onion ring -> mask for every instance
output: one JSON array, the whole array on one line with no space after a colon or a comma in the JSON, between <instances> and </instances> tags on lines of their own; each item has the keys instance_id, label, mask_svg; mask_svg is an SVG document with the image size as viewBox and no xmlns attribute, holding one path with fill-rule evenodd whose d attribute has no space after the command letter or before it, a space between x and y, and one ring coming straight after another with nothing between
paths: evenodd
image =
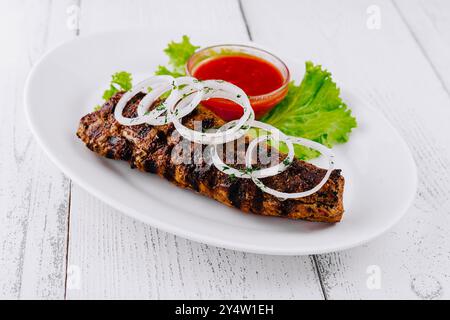
<instances>
[{"instance_id":1,"label":"onion ring","mask_svg":"<svg viewBox=\"0 0 450 320\"><path fill-rule=\"evenodd\" d=\"M159 116L165 112L167 108L166 106L166 102L164 101L158 106L150 111L147 111L158 98L165 93L172 89L172 84L165 84L158 87L154 89L143 98L140 102L137 108L138 117L141 117L142 121L148 124L153 125L157 125L157 120Z\"/></svg>"},{"instance_id":2,"label":"onion ring","mask_svg":"<svg viewBox=\"0 0 450 320\"><path fill-rule=\"evenodd\" d=\"M170 76L155 76L142 81L135 86L129 91L122 95L115 108L114 113L115 118L120 124L129 126L134 125L145 123L146 118L138 114L138 116L133 118L124 117L122 113L125 107L130 100L137 94L144 91L148 90L148 88L152 88L152 91L168 82L168 84L172 82L174 78Z\"/></svg>"},{"instance_id":3,"label":"onion ring","mask_svg":"<svg viewBox=\"0 0 450 320\"><path fill-rule=\"evenodd\" d=\"M188 128L184 126L176 115L176 103L174 109L168 108L173 123L178 132L185 138L197 143L204 144L222 144L239 138L247 132L249 128L242 130L248 120L254 113L247 95L238 87L230 83L216 80L209 80L202 82L204 87L203 89L204 93L203 100L211 98L223 98L234 102L241 106L244 110L243 114L236 124L236 125L223 132L207 133L196 131Z\"/></svg>"},{"instance_id":4,"label":"onion ring","mask_svg":"<svg viewBox=\"0 0 450 320\"><path fill-rule=\"evenodd\" d=\"M212 150L212 161L215 167L220 171L241 178L252 178L254 177L261 178L275 175L282 172L287 169L292 162L294 157L294 148L288 137L276 128L264 123L251 119L247 121L247 125L251 128L259 128L269 132L273 136L279 136L273 139L281 143L281 141L286 142L288 149L288 154L284 160L276 165L268 168L260 169L253 169L251 165L251 153L256 145L263 140L273 140L268 138L268 136L263 136L253 139L248 146L245 156L246 169L245 170L233 168L222 161L218 154L217 146L216 144ZM236 120L227 123L219 129L219 131L225 129L236 122Z\"/></svg>"},{"instance_id":5,"label":"onion ring","mask_svg":"<svg viewBox=\"0 0 450 320\"><path fill-rule=\"evenodd\" d=\"M268 187L261 182L257 177L253 176L252 177L253 182L262 190L267 193L271 194L278 198L283 199L292 199L305 197L315 193L315 192L319 191L328 180L334 168L334 155L330 149L316 142L307 139L294 137L289 136L288 138L292 143L302 145L319 151L324 155L328 157L328 163L329 165L326 173L320 182L320 183L311 189L306 191L295 193L286 193L275 190Z\"/></svg>"},{"instance_id":6,"label":"onion ring","mask_svg":"<svg viewBox=\"0 0 450 320\"><path fill-rule=\"evenodd\" d=\"M219 144L215 144L217 145L211 145L211 158L212 162L214 165L218 170L231 176L231 175L235 177L242 178L251 178L251 175L245 171L234 168L227 164L223 162L223 160L219 157L218 152L218 148ZM236 125L237 121L238 120L234 120L232 121L227 123L218 129L219 133L221 130L222 132L235 125ZM251 120L248 121L252 121L252 119Z\"/></svg>"},{"instance_id":7,"label":"onion ring","mask_svg":"<svg viewBox=\"0 0 450 320\"><path fill-rule=\"evenodd\" d=\"M155 119L152 124L155 125L163 125L173 121L175 119L181 118L193 111L203 98L203 85L193 77L180 77L178 78L174 78L172 82L172 89L171 93L165 102L165 107L166 115ZM178 103L184 101L183 105ZM183 86L182 90L179 88Z\"/></svg>"},{"instance_id":8,"label":"onion ring","mask_svg":"<svg viewBox=\"0 0 450 320\"><path fill-rule=\"evenodd\" d=\"M251 158L253 149L261 142L264 140L271 140L273 139L267 139L269 136L263 136L253 139L250 143L247 149L246 154L246 168L251 170L251 177L262 178L272 176L282 172L286 170L291 164L294 158L294 149L293 145L288 136L283 133L278 129L272 126L262 122L253 120L255 121L248 122L250 126L262 129L271 133L271 135L277 135L280 137L275 139L276 141L281 142L285 142L288 148L288 153L285 159L278 164L269 168L259 169L253 170L251 163Z\"/></svg>"}]
</instances>

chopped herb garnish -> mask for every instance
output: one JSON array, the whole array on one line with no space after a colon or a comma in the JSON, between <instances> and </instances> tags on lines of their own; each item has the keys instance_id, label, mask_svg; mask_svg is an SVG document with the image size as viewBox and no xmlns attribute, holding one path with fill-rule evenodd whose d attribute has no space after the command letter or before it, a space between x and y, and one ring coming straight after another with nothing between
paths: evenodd
<instances>
[{"instance_id":1,"label":"chopped herb garnish","mask_svg":"<svg viewBox=\"0 0 450 320\"><path fill-rule=\"evenodd\" d=\"M203 90L205 94L207 94L213 90L215 90L213 88L209 87L204 87L204 89Z\"/></svg>"},{"instance_id":2,"label":"chopped herb garnish","mask_svg":"<svg viewBox=\"0 0 450 320\"><path fill-rule=\"evenodd\" d=\"M291 163L290 159L286 158L285 158L282 163L287 166Z\"/></svg>"},{"instance_id":3,"label":"chopped herb garnish","mask_svg":"<svg viewBox=\"0 0 450 320\"><path fill-rule=\"evenodd\" d=\"M155 108L157 111L160 111L165 109L166 107L164 103L165 102L162 103Z\"/></svg>"},{"instance_id":4,"label":"chopped herb garnish","mask_svg":"<svg viewBox=\"0 0 450 320\"><path fill-rule=\"evenodd\" d=\"M256 168L251 167L247 167L243 169L238 170L241 172L245 174L251 174L254 170L255 172Z\"/></svg>"}]
</instances>

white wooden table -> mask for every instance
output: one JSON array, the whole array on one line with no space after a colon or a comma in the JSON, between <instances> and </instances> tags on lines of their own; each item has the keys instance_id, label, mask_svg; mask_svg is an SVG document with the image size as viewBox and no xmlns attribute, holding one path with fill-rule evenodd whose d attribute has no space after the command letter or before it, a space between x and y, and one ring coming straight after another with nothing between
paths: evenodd
<instances>
[{"instance_id":1,"label":"white wooden table","mask_svg":"<svg viewBox=\"0 0 450 320\"><path fill-rule=\"evenodd\" d=\"M163 1L57 0L0 0L0 199L0 298L24 298L76 299L87 298L192 298L359 299L376 298L435 299L450 298L450 0L293 1L281 0L197 0ZM290 257L257 255L231 251L189 241L158 230L127 217L97 200L73 183L51 164L33 139L24 119L22 93L25 79L31 67L44 52L58 44L78 36L106 30L130 27L166 28L176 38L187 33L199 45L209 39L249 40L288 51L299 61L310 59L327 67L339 84L348 88L380 110L396 127L412 149L419 171L419 189L414 205L395 228L368 244L346 251L322 255Z\"/></svg>"}]
</instances>

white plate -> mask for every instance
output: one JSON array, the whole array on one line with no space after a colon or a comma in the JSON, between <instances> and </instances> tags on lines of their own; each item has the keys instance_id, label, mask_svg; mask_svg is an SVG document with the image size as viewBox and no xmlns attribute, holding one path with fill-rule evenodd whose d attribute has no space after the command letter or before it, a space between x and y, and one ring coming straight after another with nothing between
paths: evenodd
<instances>
[{"instance_id":1,"label":"white plate","mask_svg":"<svg viewBox=\"0 0 450 320\"><path fill-rule=\"evenodd\" d=\"M156 176L129 169L128 163L102 158L90 151L75 135L79 119L99 103L102 92L107 87L112 73L122 70L131 71L136 79L151 75L156 65L166 62L162 49L170 39L162 39L151 32L134 30L108 33L82 37L62 45L45 55L33 69L29 76L25 90L25 103L27 116L34 135L53 161L75 182L102 200L132 217L154 226L189 239L231 249L260 253L289 255L322 253L344 249L361 244L379 235L394 225L407 210L415 195L417 180L416 168L409 149L393 127L377 112L364 102L347 94L343 94L358 121L358 127L347 144L335 147L337 168L341 168L346 180L344 198L345 214L341 223L335 224L314 223L246 214L188 190L183 190ZM289 66L300 80L304 73L303 64Z\"/></svg>"}]
</instances>

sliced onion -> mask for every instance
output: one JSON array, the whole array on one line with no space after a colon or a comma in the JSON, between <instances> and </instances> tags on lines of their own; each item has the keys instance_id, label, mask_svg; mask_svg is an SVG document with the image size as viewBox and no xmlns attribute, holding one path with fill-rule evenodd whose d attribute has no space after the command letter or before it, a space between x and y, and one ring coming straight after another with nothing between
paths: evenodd
<instances>
[{"instance_id":1,"label":"sliced onion","mask_svg":"<svg viewBox=\"0 0 450 320\"><path fill-rule=\"evenodd\" d=\"M224 162L219 156L218 151L219 144L211 145L211 156L212 162L217 169L222 172L234 177L241 178L251 178L251 175L245 171L240 170L232 167ZM238 121L234 120L227 123L218 129L219 132L222 132L236 125ZM253 121L254 113L252 117L249 121Z\"/></svg>"},{"instance_id":2,"label":"sliced onion","mask_svg":"<svg viewBox=\"0 0 450 320\"><path fill-rule=\"evenodd\" d=\"M330 149L316 142L307 139L289 136L288 139L291 143L302 145L316 150L327 157L328 157L328 168L326 173L320 182L320 183L311 189L303 192L293 193L286 193L275 190L270 188L266 186L256 177L252 176L254 183L265 192L273 195L281 199L292 199L304 197L311 195L320 190L329 178L334 168L334 155Z\"/></svg>"},{"instance_id":3,"label":"sliced onion","mask_svg":"<svg viewBox=\"0 0 450 320\"><path fill-rule=\"evenodd\" d=\"M154 103L160 96L169 91L173 88L172 84L163 84L155 88L142 99L139 104L137 109L138 117L141 117L142 121L151 125L156 125L155 121L156 122L159 116L165 112L167 108L166 106L166 102L164 101L158 106L151 111L147 111Z\"/></svg>"},{"instance_id":4,"label":"sliced onion","mask_svg":"<svg viewBox=\"0 0 450 320\"><path fill-rule=\"evenodd\" d=\"M242 107L244 111L242 116L237 121L235 125L224 131L212 133L201 132L190 129L183 125L180 120L176 115L177 106L173 109L168 108L172 116L171 119L175 127L180 134L187 139L200 144L222 144L239 138L247 132L249 128L242 129L250 117L254 116L254 113L247 95L239 87L227 82L216 80L209 80L201 82L205 88L204 89L203 101L210 98L223 98L234 102Z\"/></svg>"},{"instance_id":5,"label":"sliced onion","mask_svg":"<svg viewBox=\"0 0 450 320\"><path fill-rule=\"evenodd\" d=\"M134 125L145 123L146 118L138 114L138 116L133 118L123 117L123 111L128 102L137 94L140 92L147 92L148 88L152 88L152 91L160 86L168 83L172 83L174 78L170 76L155 76L140 82L129 91L122 95L115 108L114 114L115 118L120 124L129 126Z\"/></svg>"},{"instance_id":6,"label":"sliced onion","mask_svg":"<svg viewBox=\"0 0 450 320\"><path fill-rule=\"evenodd\" d=\"M247 123L252 127L259 128L271 133L271 137L267 136L263 136L253 139L250 143L247 149L246 154L246 165L247 169L251 169L251 177L262 178L276 175L286 170L291 164L294 158L294 148L292 143L286 135L276 128L272 126L262 122L256 120ZM274 166L268 168L260 169L252 169L251 159L253 150L258 144L265 140L274 140L278 142L285 142L288 148L288 153L285 159L281 162Z\"/></svg>"},{"instance_id":7,"label":"sliced onion","mask_svg":"<svg viewBox=\"0 0 450 320\"><path fill-rule=\"evenodd\" d=\"M288 139L288 137L276 128L264 123L250 119L245 123L251 128L260 128L270 133L272 137L267 136L263 136L253 139L248 146L245 156L246 170L235 169L222 161L218 154L218 145L215 145L212 151L212 161L214 165L218 170L228 174L231 174L240 178L249 178L256 177L261 178L275 175L282 172L287 169L292 162L294 157L294 151L293 144ZM271 167L262 169L253 169L251 163L252 152L256 145L257 145L264 140L274 140L278 142L286 142L288 149L288 154L283 161ZM219 130L223 130L238 122L235 120L223 125Z\"/></svg>"},{"instance_id":8,"label":"sliced onion","mask_svg":"<svg viewBox=\"0 0 450 320\"><path fill-rule=\"evenodd\" d=\"M151 124L156 125L163 125L173 121L175 119L181 118L193 111L203 98L203 86L197 79L190 77L180 77L178 78L174 78L172 82L172 89L171 93L164 103L166 114L165 116L160 116L154 120ZM180 89L181 85L184 88Z\"/></svg>"}]
</instances>

